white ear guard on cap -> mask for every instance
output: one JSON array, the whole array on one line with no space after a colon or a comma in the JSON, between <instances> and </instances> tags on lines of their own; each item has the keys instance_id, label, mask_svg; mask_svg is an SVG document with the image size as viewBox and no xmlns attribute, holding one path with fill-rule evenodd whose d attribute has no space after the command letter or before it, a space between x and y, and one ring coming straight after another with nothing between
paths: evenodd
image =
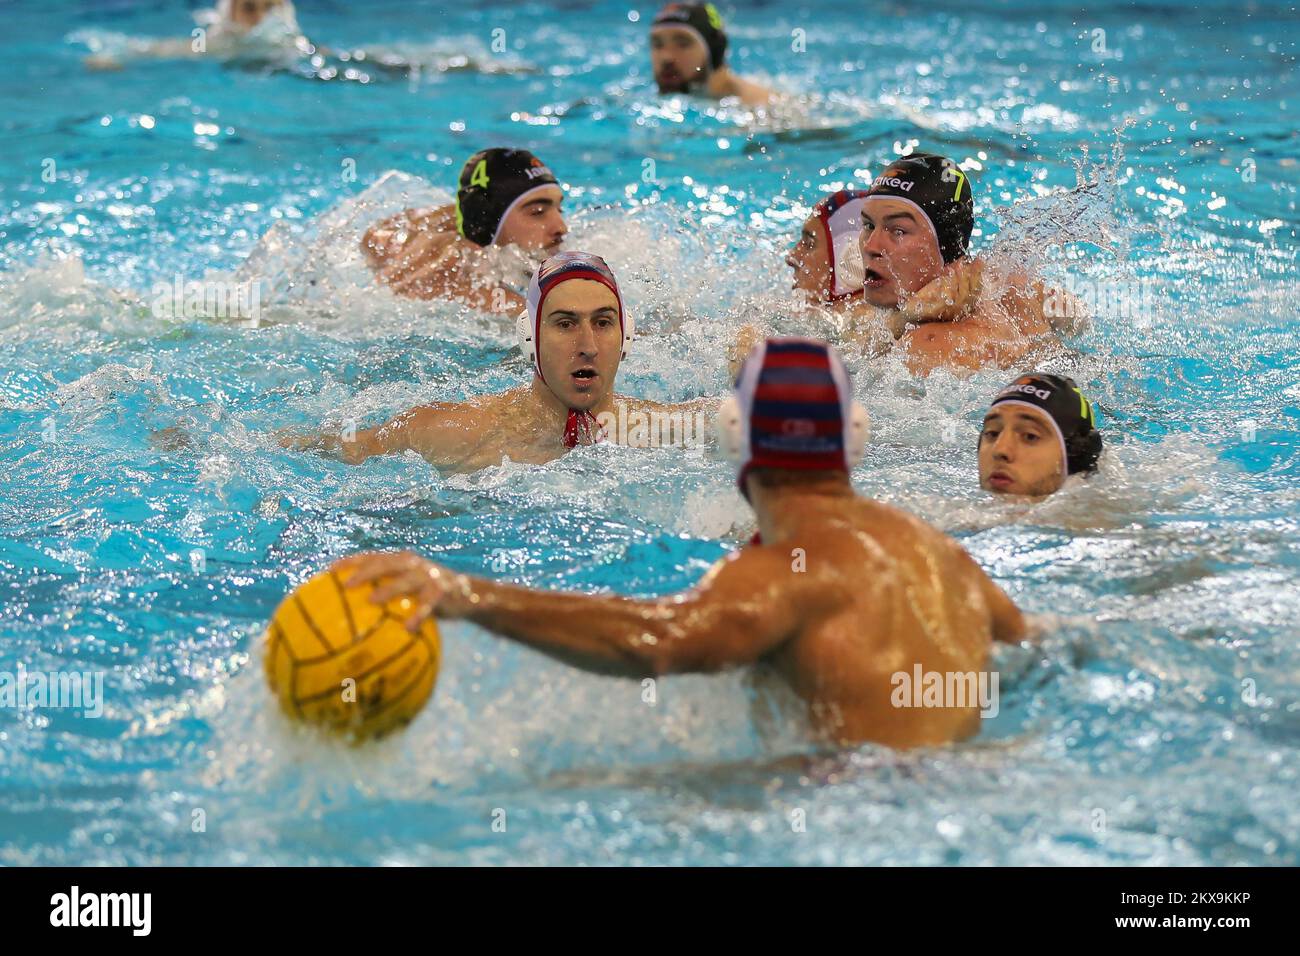
<instances>
[{"instance_id":1,"label":"white ear guard on cap","mask_svg":"<svg viewBox=\"0 0 1300 956\"><path fill-rule=\"evenodd\" d=\"M734 395L726 398L719 407L716 418L717 434L720 446L726 458L733 463L741 463L748 458L747 450L748 438L744 425L742 411L738 400Z\"/></svg>"},{"instance_id":2,"label":"white ear guard on cap","mask_svg":"<svg viewBox=\"0 0 1300 956\"><path fill-rule=\"evenodd\" d=\"M740 401L734 394L722 402L717 413L716 422L719 444L726 458L734 463L743 464L749 460L749 435ZM870 418L865 408L858 401L852 401L849 419L845 427L844 443L846 463L850 470L863 459L870 436Z\"/></svg>"},{"instance_id":3,"label":"white ear guard on cap","mask_svg":"<svg viewBox=\"0 0 1300 956\"><path fill-rule=\"evenodd\" d=\"M843 290L851 292L861 290L864 284L865 269L858 239L860 233L851 237L847 237L839 244L835 265L835 277Z\"/></svg>"},{"instance_id":4,"label":"white ear guard on cap","mask_svg":"<svg viewBox=\"0 0 1300 956\"><path fill-rule=\"evenodd\" d=\"M821 214L830 246L828 253L832 268L831 295L836 298L856 293L862 290L865 269L861 254L859 242L863 227L862 208L865 202L865 195L853 194L850 198L842 199L842 192L823 202L832 203L839 201L838 207L828 214L824 210Z\"/></svg>"},{"instance_id":5,"label":"white ear guard on cap","mask_svg":"<svg viewBox=\"0 0 1300 956\"><path fill-rule=\"evenodd\" d=\"M851 407L850 419L846 428L845 445L847 465L851 469L856 466L865 455L866 447L870 438L870 418L865 408L855 400Z\"/></svg>"},{"instance_id":6,"label":"white ear guard on cap","mask_svg":"<svg viewBox=\"0 0 1300 956\"><path fill-rule=\"evenodd\" d=\"M515 325L516 338L520 349L523 354L535 367L539 367L536 346L534 325L529 313L526 309L517 317ZM623 337L621 358L626 359L631 349L634 335L634 321L632 316L625 312L623 316Z\"/></svg>"},{"instance_id":7,"label":"white ear guard on cap","mask_svg":"<svg viewBox=\"0 0 1300 956\"><path fill-rule=\"evenodd\" d=\"M515 325L516 338L522 353L532 364L537 365L536 348L532 321L528 311L524 310L518 315Z\"/></svg>"}]
</instances>

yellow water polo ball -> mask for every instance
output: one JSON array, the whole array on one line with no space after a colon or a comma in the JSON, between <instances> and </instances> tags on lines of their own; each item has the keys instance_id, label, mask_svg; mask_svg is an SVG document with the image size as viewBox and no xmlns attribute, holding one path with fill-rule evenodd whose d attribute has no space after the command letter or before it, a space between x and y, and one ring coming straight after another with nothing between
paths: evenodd
<instances>
[{"instance_id":1,"label":"yellow water polo ball","mask_svg":"<svg viewBox=\"0 0 1300 956\"><path fill-rule=\"evenodd\" d=\"M276 609L266 631L265 674L282 710L291 718L358 741L380 737L410 722L432 695L440 664L440 635L432 617L413 635L404 624L414 607L410 598L399 598L382 605L371 603L372 583L349 589L343 585L350 571L339 571L337 563L291 591Z\"/></svg>"}]
</instances>

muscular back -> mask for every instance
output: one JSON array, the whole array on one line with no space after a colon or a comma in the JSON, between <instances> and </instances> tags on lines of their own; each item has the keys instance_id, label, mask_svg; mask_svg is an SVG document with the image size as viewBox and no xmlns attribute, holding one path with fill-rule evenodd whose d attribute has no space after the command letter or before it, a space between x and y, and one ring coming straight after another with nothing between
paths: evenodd
<instances>
[{"instance_id":1,"label":"muscular back","mask_svg":"<svg viewBox=\"0 0 1300 956\"><path fill-rule=\"evenodd\" d=\"M977 707L903 708L893 707L895 673L906 673L912 679L919 664L923 673L978 672L986 668L992 640L1019 638L1019 612L965 552L945 535L902 511L866 499L856 498L841 503L832 515L819 508L767 550L803 548L806 570L790 572L809 576L798 588L807 605L794 635L777 648L770 659L809 705L812 718L823 734L841 741L872 740L900 747L939 743L967 736L979 728Z\"/></svg>"}]
</instances>

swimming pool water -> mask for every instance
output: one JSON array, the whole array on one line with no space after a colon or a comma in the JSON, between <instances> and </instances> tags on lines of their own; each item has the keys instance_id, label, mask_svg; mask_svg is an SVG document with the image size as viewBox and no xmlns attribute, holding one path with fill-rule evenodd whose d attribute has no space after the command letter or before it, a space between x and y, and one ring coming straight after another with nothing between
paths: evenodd
<instances>
[{"instance_id":1,"label":"swimming pool water","mask_svg":"<svg viewBox=\"0 0 1300 956\"><path fill-rule=\"evenodd\" d=\"M1300 861L1300 361L1297 357L1297 11L1284 4L1090 4L1085 15L1022 2L738 4L726 9L735 64L796 96L773 118L651 93L644 41L654 6L619 3L302 2L298 18L308 36L336 48L396 49L429 64L460 50L488 59L497 29L524 73L437 72L349 81L216 63L142 63L110 75L83 71L78 33L179 37L191 26L185 3L19 2L0 6L0 527L0 671L103 671L104 716L0 707L0 863L478 863L1295 864ZM416 548L460 569L544 587L660 594L687 586L749 530L730 468L709 452L586 447L556 462L444 478L413 456L350 466L278 449L274 430L390 414L419 401L465 397L524 381L507 324L349 284L351 247L313 245L312 220L397 167L445 189L468 154L493 143L534 149L567 183L572 243L609 259L645 334L622 370L621 390L669 400L724 392L723 346L742 321L787 327L785 247L820 192L858 181L909 144L976 162L977 247L1041 259L1046 273L1125 293L1046 365L1076 378L1100 406L1110 457L1100 479L1035 506L995 504L975 486L975 424L1006 372L912 380L895 360L846 356L875 431L855 484L952 532L1045 630L1041 647L1001 650L1002 710L973 742L904 754L873 746L799 767L781 759L812 750L795 707L753 674L663 679L652 707L638 684L580 674L462 623L443 625L444 667L433 702L402 736L355 750L296 735L278 719L260 673L260 629L283 593L332 559L362 548ZM154 315L154 284L252 271L243 261L272 226L317 286L281 279L262 326ZM179 423L190 444L163 450L150 433Z\"/></svg>"}]
</instances>

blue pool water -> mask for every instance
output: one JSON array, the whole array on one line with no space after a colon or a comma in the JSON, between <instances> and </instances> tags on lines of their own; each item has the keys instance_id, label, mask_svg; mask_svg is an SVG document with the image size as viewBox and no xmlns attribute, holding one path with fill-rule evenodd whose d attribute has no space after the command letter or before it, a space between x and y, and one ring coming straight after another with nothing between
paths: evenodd
<instances>
[{"instance_id":1,"label":"blue pool water","mask_svg":"<svg viewBox=\"0 0 1300 956\"><path fill-rule=\"evenodd\" d=\"M774 118L651 94L644 34L653 6L604 1L513 4L303 0L298 20L313 39L338 49L395 50L426 65L415 75L325 79L307 64L141 63L111 74L82 70L89 44L189 32L186 3L18 0L0 8L0 671L102 670L105 713L94 720L60 709L0 709L0 863L487 863L1300 864L1300 374L1296 266L1300 17L1289 4L1092 4L1079 16L1024 2L734 4L733 61L794 95ZM638 684L579 674L462 623L443 626L445 663L434 700L403 735L357 750L302 738L280 722L260 675L260 629L283 593L334 558L364 548L416 548L461 569L540 586L657 595L687 586L749 530L729 467L709 453L589 447L556 462L444 478L412 456L349 466L279 450L270 434L513 386L526 372L502 322L357 286L351 244L320 241L312 221L396 167L446 189L467 154L490 143L534 148L567 182L574 245L607 255L647 333L623 370L623 390L669 400L723 392L721 349L742 321L784 323L786 245L820 191L856 181L911 144L975 163L979 248L1038 258L1048 275L1150 294L1103 302L1092 327L1045 361L1089 389L1102 411L1111 455L1100 479L1036 506L997 505L975 487L975 424L1005 372L912 380L894 359L847 358L876 429L856 485L953 533L1047 632L1040 648L1001 650L1002 711L968 744L902 754L871 746L797 770L781 758L811 750L796 708L752 674L666 679L649 707ZM155 283L270 272L279 269L262 327L155 315ZM530 69L490 75L436 68L458 52ZM180 423L190 445L164 451L149 434Z\"/></svg>"}]
</instances>

